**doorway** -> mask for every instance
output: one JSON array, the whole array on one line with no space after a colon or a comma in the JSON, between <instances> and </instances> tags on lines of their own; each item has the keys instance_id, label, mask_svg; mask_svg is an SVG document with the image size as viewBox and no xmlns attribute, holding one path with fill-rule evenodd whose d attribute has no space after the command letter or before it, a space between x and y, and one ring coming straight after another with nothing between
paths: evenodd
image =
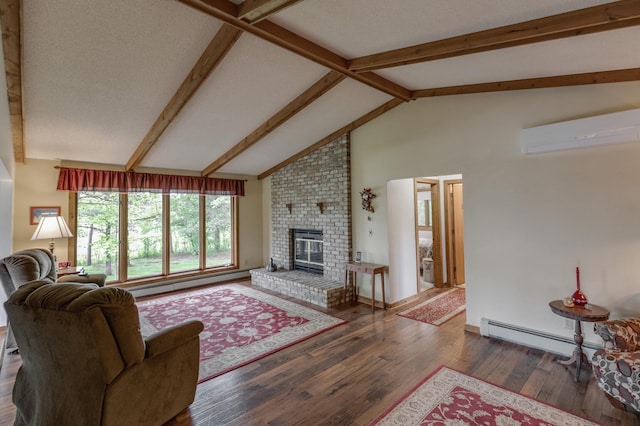
<instances>
[{"instance_id":1,"label":"doorway","mask_svg":"<svg viewBox=\"0 0 640 426\"><path fill-rule=\"evenodd\" d=\"M431 288L444 286L443 273L441 234L440 193L441 184L439 180L422 178L414 178L414 205L416 221L415 227L416 239L416 252L417 286L418 294Z\"/></svg>"}]
</instances>

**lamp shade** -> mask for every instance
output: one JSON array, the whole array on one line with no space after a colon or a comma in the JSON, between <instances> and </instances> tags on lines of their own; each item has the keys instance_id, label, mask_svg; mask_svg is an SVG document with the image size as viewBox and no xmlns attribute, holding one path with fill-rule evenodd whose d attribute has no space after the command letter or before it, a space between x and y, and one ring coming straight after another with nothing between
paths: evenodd
<instances>
[{"instance_id":1,"label":"lamp shade","mask_svg":"<svg viewBox=\"0 0 640 426\"><path fill-rule=\"evenodd\" d=\"M40 221L31 239L32 240L53 239L74 237L62 216L45 216L40 217Z\"/></svg>"}]
</instances>

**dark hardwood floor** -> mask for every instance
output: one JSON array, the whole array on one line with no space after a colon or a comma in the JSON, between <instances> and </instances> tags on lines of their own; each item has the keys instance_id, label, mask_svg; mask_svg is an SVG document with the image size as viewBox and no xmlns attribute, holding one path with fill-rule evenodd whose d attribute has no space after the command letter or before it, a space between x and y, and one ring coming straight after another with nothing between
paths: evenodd
<instances>
[{"instance_id":1,"label":"dark hardwood floor","mask_svg":"<svg viewBox=\"0 0 640 426\"><path fill-rule=\"evenodd\" d=\"M582 374L580 383L575 383L565 367L557 363L554 355L464 331L465 314L458 315L440 328L396 315L397 309L371 313L371 306L360 304L344 306L339 309L320 309L313 305L297 302L347 320L345 324L199 385L195 400L186 416L172 421L170 425L366 425L441 364L547 403L605 425L640 425L640 421L633 415L612 407L585 369ZM13 381L20 363L19 355L8 355L5 359L0 375L0 425L12 424L16 413L10 399Z\"/></svg>"}]
</instances>

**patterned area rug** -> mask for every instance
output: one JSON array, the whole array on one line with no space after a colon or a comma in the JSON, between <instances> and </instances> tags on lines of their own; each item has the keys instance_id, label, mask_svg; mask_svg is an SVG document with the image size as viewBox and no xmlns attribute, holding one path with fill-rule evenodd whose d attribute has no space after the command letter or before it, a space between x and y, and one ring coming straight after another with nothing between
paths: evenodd
<instances>
[{"instance_id":1,"label":"patterned area rug","mask_svg":"<svg viewBox=\"0 0 640 426\"><path fill-rule=\"evenodd\" d=\"M142 335L148 336L158 331L189 319L197 319L203 322L204 329L200 336L200 361L199 382L205 381L244 365L341 324L345 321L283 299L240 285L224 285L201 290L137 302L140 318Z\"/></svg>"},{"instance_id":2,"label":"patterned area rug","mask_svg":"<svg viewBox=\"0 0 640 426\"><path fill-rule=\"evenodd\" d=\"M460 288L455 288L448 291L441 293L434 297L429 299L406 311L398 313L398 315L438 326L464 311L465 311L465 290Z\"/></svg>"},{"instance_id":3,"label":"patterned area rug","mask_svg":"<svg viewBox=\"0 0 640 426\"><path fill-rule=\"evenodd\" d=\"M598 424L546 404L442 366L433 373L389 409L371 423L373 425L450 425L454 426L479 425L517 426L549 426L553 425L574 426L597 426Z\"/></svg>"}]
</instances>

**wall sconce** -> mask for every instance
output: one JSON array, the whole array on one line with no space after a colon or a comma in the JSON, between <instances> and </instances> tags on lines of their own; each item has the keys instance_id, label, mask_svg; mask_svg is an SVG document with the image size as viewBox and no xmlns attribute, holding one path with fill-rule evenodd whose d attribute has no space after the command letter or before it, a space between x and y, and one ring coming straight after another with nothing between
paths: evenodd
<instances>
[{"instance_id":1,"label":"wall sconce","mask_svg":"<svg viewBox=\"0 0 640 426\"><path fill-rule=\"evenodd\" d=\"M286 203L288 204L285 204L290 214L291 214L292 210L292 204L290 203Z\"/></svg>"},{"instance_id":2,"label":"wall sconce","mask_svg":"<svg viewBox=\"0 0 640 426\"><path fill-rule=\"evenodd\" d=\"M321 214L325 213L324 212L325 203L323 202L317 202L317 204L316 204L319 209Z\"/></svg>"}]
</instances>

